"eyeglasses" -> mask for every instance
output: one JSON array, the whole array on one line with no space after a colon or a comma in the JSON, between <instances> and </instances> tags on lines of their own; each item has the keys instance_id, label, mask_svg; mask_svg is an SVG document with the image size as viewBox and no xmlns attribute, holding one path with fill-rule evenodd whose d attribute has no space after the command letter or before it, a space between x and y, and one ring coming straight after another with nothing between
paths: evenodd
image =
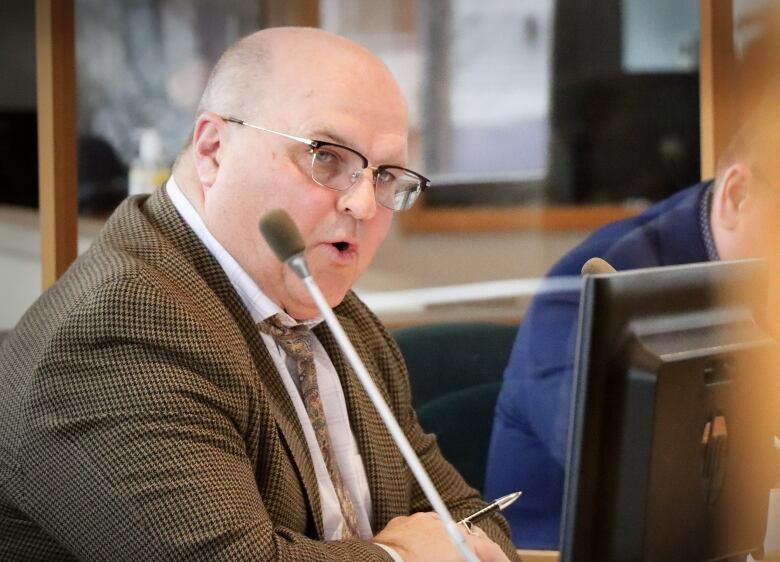
<instances>
[{"instance_id":1,"label":"eyeglasses","mask_svg":"<svg viewBox=\"0 0 780 562\"><path fill-rule=\"evenodd\" d=\"M399 166L389 165L369 166L367 158L354 149L335 143L299 137L271 130L231 117L223 117L225 121L281 136L308 145L312 155L310 172L312 180L320 186L339 191L348 190L360 179L367 169L371 172L377 202L388 209L398 212L407 210L412 207L422 191L430 187L430 180L411 170Z\"/></svg>"}]
</instances>

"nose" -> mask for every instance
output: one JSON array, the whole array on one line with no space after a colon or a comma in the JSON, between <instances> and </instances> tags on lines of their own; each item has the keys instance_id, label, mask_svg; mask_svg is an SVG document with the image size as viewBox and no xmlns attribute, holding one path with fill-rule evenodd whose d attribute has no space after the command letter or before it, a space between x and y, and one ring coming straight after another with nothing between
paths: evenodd
<instances>
[{"instance_id":1,"label":"nose","mask_svg":"<svg viewBox=\"0 0 780 562\"><path fill-rule=\"evenodd\" d=\"M354 176L357 176L353 185L348 189L340 193L338 201L338 209L343 212L347 213L359 220L370 220L376 214L377 206L374 183L374 172L371 167L355 171Z\"/></svg>"}]
</instances>

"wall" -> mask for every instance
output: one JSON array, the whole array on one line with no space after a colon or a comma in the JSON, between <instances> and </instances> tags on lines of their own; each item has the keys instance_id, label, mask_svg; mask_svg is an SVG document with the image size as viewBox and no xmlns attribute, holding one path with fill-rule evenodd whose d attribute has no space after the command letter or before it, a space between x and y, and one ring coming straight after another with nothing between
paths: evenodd
<instances>
[{"instance_id":1,"label":"wall","mask_svg":"<svg viewBox=\"0 0 780 562\"><path fill-rule=\"evenodd\" d=\"M12 327L41 293L40 240L38 211L25 208L0 205L0 330ZM85 251L100 229L103 221L82 218L79 222L79 231L78 244L79 252Z\"/></svg>"},{"instance_id":2,"label":"wall","mask_svg":"<svg viewBox=\"0 0 780 562\"><path fill-rule=\"evenodd\" d=\"M559 257L583 238L583 232L546 232L537 231L494 233L405 234L396 224L360 285L365 290L392 290L503 279L537 277L543 275Z\"/></svg>"},{"instance_id":3,"label":"wall","mask_svg":"<svg viewBox=\"0 0 780 562\"><path fill-rule=\"evenodd\" d=\"M41 278L40 257L40 237L37 224L37 212L25 209L9 207L0 207L0 330L9 328L14 325L28 307L40 293Z\"/></svg>"}]
</instances>

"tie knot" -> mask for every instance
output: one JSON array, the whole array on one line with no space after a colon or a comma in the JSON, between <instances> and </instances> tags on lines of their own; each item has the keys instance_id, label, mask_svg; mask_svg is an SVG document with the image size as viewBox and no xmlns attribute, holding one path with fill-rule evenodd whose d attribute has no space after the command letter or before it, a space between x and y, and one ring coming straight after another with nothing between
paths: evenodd
<instances>
[{"instance_id":1,"label":"tie knot","mask_svg":"<svg viewBox=\"0 0 780 562\"><path fill-rule=\"evenodd\" d=\"M258 329L263 333L270 335L280 345L287 355L297 359L308 357L312 356L312 350L310 338L310 330L303 325L287 326L283 324L278 314L275 314L262 321L257 324Z\"/></svg>"}]
</instances>

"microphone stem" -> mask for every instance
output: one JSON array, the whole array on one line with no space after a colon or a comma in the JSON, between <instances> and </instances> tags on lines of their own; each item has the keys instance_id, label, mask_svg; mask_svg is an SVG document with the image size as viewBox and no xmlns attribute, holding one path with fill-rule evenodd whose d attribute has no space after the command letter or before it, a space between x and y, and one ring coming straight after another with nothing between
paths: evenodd
<instances>
[{"instance_id":1,"label":"microphone stem","mask_svg":"<svg viewBox=\"0 0 780 562\"><path fill-rule=\"evenodd\" d=\"M364 365L311 275L306 275L303 280L325 321L347 358L403 456L425 495L443 523L446 531L453 543L468 562L479 562L479 560L469 547L423 466Z\"/></svg>"}]
</instances>

